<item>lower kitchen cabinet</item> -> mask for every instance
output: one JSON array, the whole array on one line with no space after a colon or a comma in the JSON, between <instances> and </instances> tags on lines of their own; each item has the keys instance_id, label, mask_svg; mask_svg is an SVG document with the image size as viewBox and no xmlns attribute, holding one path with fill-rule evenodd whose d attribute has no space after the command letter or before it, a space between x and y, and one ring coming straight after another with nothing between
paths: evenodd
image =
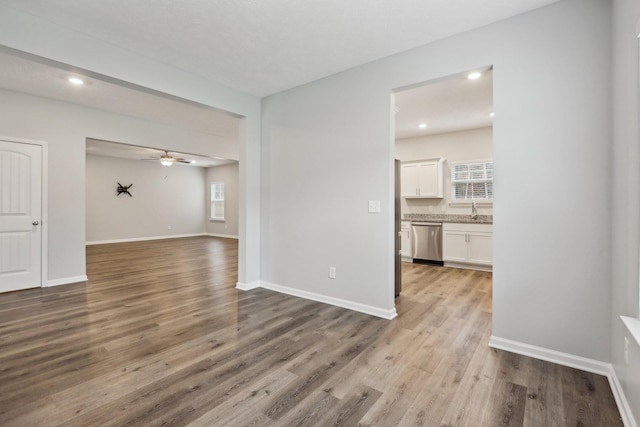
<instances>
[{"instance_id":1,"label":"lower kitchen cabinet","mask_svg":"<svg viewBox=\"0 0 640 427\"><path fill-rule=\"evenodd\" d=\"M492 265L492 224L475 224L443 223L443 256L445 265L456 266L464 268L475 268L485 270L489 270Z\"/></svg>"},{"instance_id":2,"label":"lower kitchen cabinet","mask_svg":"<svg viewBox=\"0 0 640 427\"><path fill-rule=\"evenodd\" d=\"M412 257L411 248L412 248L411 241L411 221L401 221L401 256L404 261L411 261Z\"/></svg>"}]
</instances>

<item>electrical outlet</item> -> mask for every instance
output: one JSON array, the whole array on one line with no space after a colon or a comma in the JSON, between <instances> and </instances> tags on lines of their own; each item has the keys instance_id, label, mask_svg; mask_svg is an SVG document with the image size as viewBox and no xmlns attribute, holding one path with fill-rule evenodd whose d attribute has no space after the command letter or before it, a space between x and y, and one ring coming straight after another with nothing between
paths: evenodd
<instances>
[{"instance_id":1,"label":"electrical outlet","mask_svg":"<svg viewBox=\"0 0 640 427\"><path fill-rule=\"evenodd\" d=\"M628 354L629 350L629 341L627 337L624 337L624 356L625 364L628 364L629 362Z\"/></svg>"},{"instance_id":2,"label":"electrical outlet","mask_svg":"<svg viewBox=\"0 0 640 427\"><path fill-rule=\"evenodd\" d=\"M332 266L330 266L329 269L329 278L331 279L335 279L336 277L336 268Z\"/></svg>"}]
</instances>

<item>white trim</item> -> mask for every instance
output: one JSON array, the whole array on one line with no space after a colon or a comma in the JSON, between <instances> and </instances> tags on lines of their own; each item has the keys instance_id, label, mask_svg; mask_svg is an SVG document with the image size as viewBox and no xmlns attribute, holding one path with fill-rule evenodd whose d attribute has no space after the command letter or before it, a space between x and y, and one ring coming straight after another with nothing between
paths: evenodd
<instances>
[{"instance_id":1,"label":"white trim","mask_svg":"<svg viewBox=\"0 0 640 427\"><path fill-rule=\"evenodd\" d=\"M253 281L255 282L247 283L237 282L236 287L236 289L244 291L248 291L262 287L260 281Z\"/></svg>"},{"instance_id":2,"label":"white trim","mask_svg":"<svg viewBox=\"0 0 640 427\"><path fill-rule=\"evenodd\" d=\"M264 281L260 281L260 287L282 293L302 298L320 302L348 309L359 312L390 320L398 316L395 307L388 310L337 298L327 296L297 289L283 286Z\"/></svg>"},{"instance_id":3,"label":"white trim","mask_svg":"<svg viewBox=\"0 0 640 427\"><path fill-rule=\"evenodd\" d=\"M630 407L623 390L620 384L612 364L540 347L507 339L497 337L492 335L489 342L490 347L562 365L605 376L607 377L624 425L627 427L638 427Z\"/></svg>"},{"instance_id":4,"label":"white trim","mask_svg":"<svg viewBox=\"0 0 640 427\"><path fill-rule=\"evenodd\" d=\"M80 282L84 282L88 281L87 275L83 275L81 276L70 277L66 278L49 280L43 287L50 287L63 285L76 283Z\"/></svg>"},{"instance_id":5,"label":"white trim","mask_svg":"<svg viewBox=\"0 0 640 427\"><path fill-rule=\"evenodd\" d=\"M12 143L19 143L41 146L41 217L40 221L41 227L41 268L40 287L47 287L48 271L48 181L48 142L44 141L34 140L12 137L0 136L0 140Z\"/></svg>"},{"instance_id":6,"label":"white trim","mask_svg":"<svg viewBox=\"0 0 640 427\"><path fill-rule=\"evenodd\" d=\"M214 233L206 233L207 236L213 237L226 238L239 240L239 236L235 235L230 235Z\"/></svg>"},{"instance_id":7,"label":"white trim","mask_svg":"<svg viewBox=\"0 0 640 427\"><path fill-rule=\"evenodd\" d=\"M611 370L610 374L607 374L612 392L621 416L623 423L625 427L638 427L637 423L623 389L616 374L615 370L612 365L609 365Z\"/></svg>"},{"instance_id":8,"label":"white trim","mask_svg":"<svg viewBox=\"0 0 640 427\"><path fill-rule=\"evenodd\" d=\"M156 236L137 238L129 238L108 240L96 241L89 241L84 244L88 246L91 245L95 245L117 243L134 242L141 241L156 240L191 237L208 236L208 233L196 233L192 234L171 235L163 236Z\"/></svg>"},{"instance_id":9,"label":"white trim","mask_svg":"<svg viewBox=\"0 0 640 427\"><path fill-rule=\"evenodd\" d=\"M473 264L461 263L445 261L444 264L445 267L450 267L462 269L475 270L479 271L492 272L492 266L483 265L477 264Z\"/></svg>"},{"instance_id":10,"label":"white trim","mask_svg":"<svg viewBox=\"0 0 640 427\"><path fill-rule=\"evenodd\" d=\"M511 340L497 337L492 335L489 342L490 347L507 351L566 366L602 375L608 375L610 372L610 364L574 355Z\"/></svg>"},{"instance_id":11,"label":"white trim","mask_svg":"<svg viewBox=\"0 0 640 427\"><path fill-rule=\"evenodd\" d=\"M626 316L619 316L637 343L640 346L640 319Z\"/></svg>"},{"instance_id":12,"label":"white trim","mask_svg":"<svg viewBox=\"0 0 640 427\"><path fill-rule=\"evenodd\" d=\"M41 269L42 281L43 286L48 280L48 185L49 181L48 176L48 143L44 141L38 143L42 148L42 182L41 193L42 199L41 203L42 229L41 241L42 245L41 253L42 263Z\"/></svg>"}]
</instances>

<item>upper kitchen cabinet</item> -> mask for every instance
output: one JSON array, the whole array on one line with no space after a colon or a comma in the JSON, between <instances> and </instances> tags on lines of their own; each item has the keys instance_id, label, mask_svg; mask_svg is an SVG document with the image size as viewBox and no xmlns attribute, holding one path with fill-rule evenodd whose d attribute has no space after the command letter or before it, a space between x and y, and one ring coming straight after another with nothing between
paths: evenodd
<instances>
[{"instance_id":1,"label":"upper kitchen cabinet","mask_svg":"<svg viewBox=\"0 0 640 427\"><path fill-rule=\"evenodd\" d=\"M407 162L403 162L401 168L401 189L402 197L409 198L443 198L443 181L444 158L433 159Z\"/></svg>"}]
</instances>

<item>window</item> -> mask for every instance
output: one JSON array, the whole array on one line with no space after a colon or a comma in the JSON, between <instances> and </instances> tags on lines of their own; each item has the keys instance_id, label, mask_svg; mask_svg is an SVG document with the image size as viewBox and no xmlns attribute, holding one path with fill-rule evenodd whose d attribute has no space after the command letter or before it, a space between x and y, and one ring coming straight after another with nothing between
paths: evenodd
<instances>
[{"instance_id":1,"label":"window","mask_svg":"<svg viewBox=\"0 0 640 427\"><path fill-rule=\"evenodd\" d=\"M493 161L483 161L485 162L461 163L453 163L451 166L451 202L474 201L487 201L492 202L493 198Z\"/></svg>"},{"instance_id":2,"label":"window","mask_svg":"<svg viewBox=\"0 0 640 427\"><path fill-rule=\"evenodd\" d=\"M224 220L224 183L220 182L216 183L211 183L211 209L210 220Z\"/></svg>"}]
</instances>

